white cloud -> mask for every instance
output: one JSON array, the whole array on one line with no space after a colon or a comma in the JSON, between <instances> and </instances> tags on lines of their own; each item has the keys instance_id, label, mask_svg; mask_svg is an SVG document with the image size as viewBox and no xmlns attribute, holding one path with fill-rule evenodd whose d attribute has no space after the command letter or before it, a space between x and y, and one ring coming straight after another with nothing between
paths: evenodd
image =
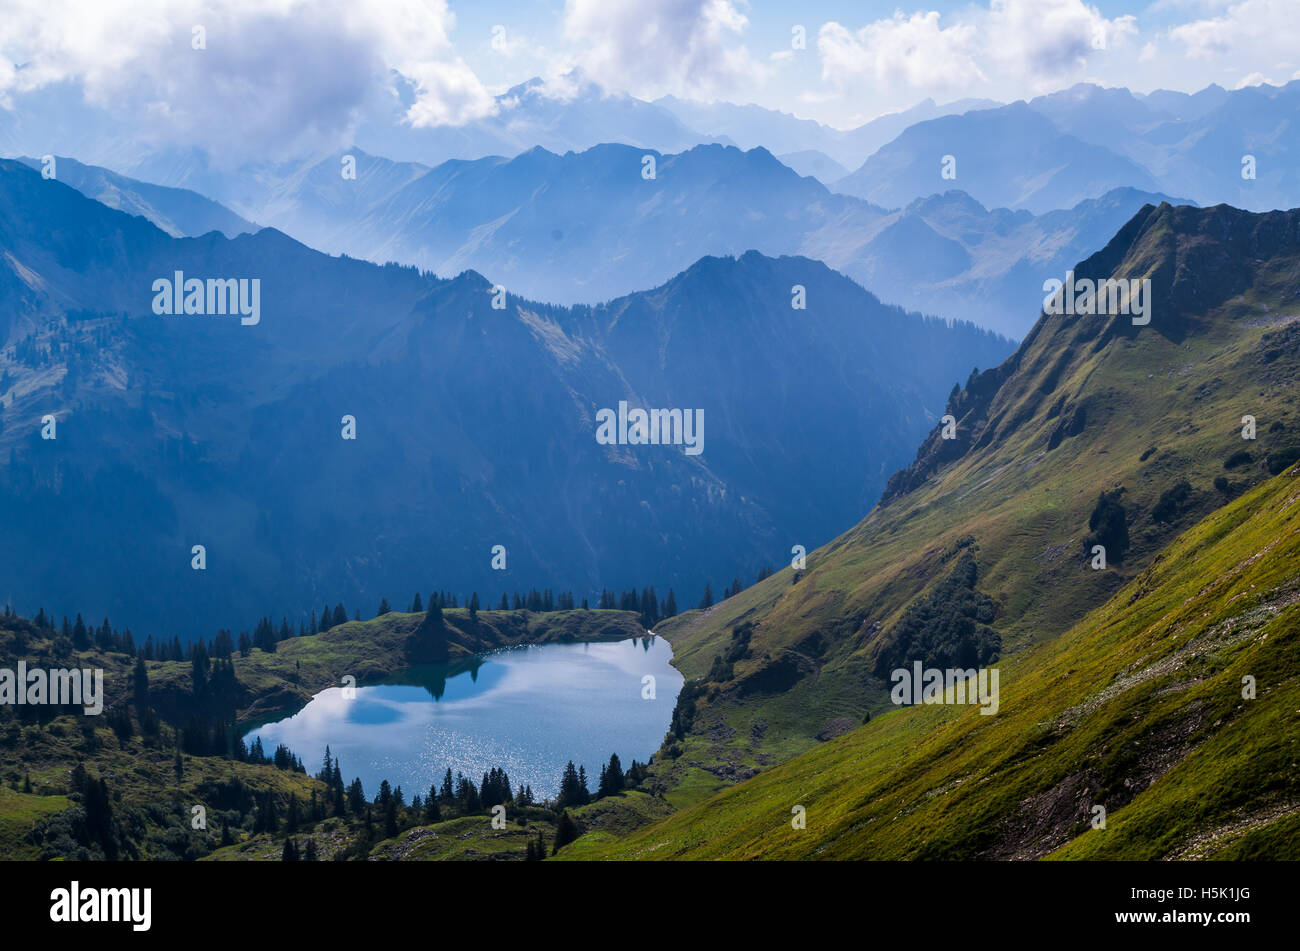
<instances>
[{"instance_id":1,"label":"white cloud","mask_svg":"<svg viewBox=\"0 0 1300 951\"><path fill-rule=\"evenodd\" d=\"M988 7L968 7L946 17L935 12L897 13L853 31L836 22L824 24L817 38L823 79L844 90L860 86L865 95L903 89L922 94L975 93L981 85L986 93L1058 87L1064 78L1083 76L1092 61L1137 36L1136 18L1129 16L1109 18L1081 0L993 0Z\"/></svg>"},{"instance_id":2,"label":"white cloud","mask_svg":"<svg viewBox=\"0 0 1300 951\"><path fill-rule=\"evenodd\" d=\"M495 100L468 65L457 59L449 62L429 62L412 64L403 72L416 83L417 98L408 111L406 118L414 127L450 125L460 125L496 112Z\"/></svg>"},{"instance_id":3,"label":"white cloud","mask_svg":"<svg viewBox=\"0 0 1300 951\"><path fill-rule=\"evenodd\" d=\"M1041 86L1082 71L1092 59L1137 34L1136 18L1130 15L1108 19L1094 7L1077 0L994 0L981 25L983 37L1002 74L1027 79L1032 86Z\"/></svg>"},{"instance_id":4,"label":"white cloud","mask_svg":"<svg viewBox=\"0 0 1300 951\"><path fill-rule=\"evenodd\" d=\"M986 78L976 62L978 38L976 27L958 22L946 29L941 26L939 13L933 12L906 15L899 12L889 19L879 20L852 33L838 22L825 23L820 29L817 43L822 65L823 78L838 85L859 77L890 86L902 85L929 91L949 91Z\"/></svg>"},{"instance_id":5,"label":"white cloud","mask_svg":"<svg viewBox=\"0 0 1300 951\"><path fill-rule=\"evenodd\" d=\"M749 21L730 0L566 0L563 27L564 36L572 50L570 62L604 87L649 98L667 93L705 99L747 90L766 75L766 70L739 40Z\"/></svg>"},{"instance_id":6,"label":"white cloud","mask_svg":"<svg viewBox=\"0 0 1300 951\"><path fill-rule=\"evenodd\" d=\"M1184 46L1186 55L1197 60L1212 62L1232 59L1242 66L1248 61L1294 60L1297 54L1295 23L1297 10L1293 0L1244 0L1233 4L1219 16L1197 20L1173 28L1168 32L1171 38Z\"/></svg>"},{"instance_id":7,"label":"white cloud","mask_svg":"<svg viewBox=\"0 0 1300 951\"><path fill-rule=\"evenodd\" d=\"M145 118L139 134L166 144L185 144L227 150L246 144L271 153L338 143L346 139L359 114L378 100L394 69L414 79L417 98L406 118L416 124L460 123L495 109L491 96L453 49L449 37L455 19L442 0L118 0L6 0L0 23L0 105L9 105L24 92L66 80L80 83L87 100L123 115ZM193 29L204 28L206 48L192 49Z\"/></svg>"}]
</instances>

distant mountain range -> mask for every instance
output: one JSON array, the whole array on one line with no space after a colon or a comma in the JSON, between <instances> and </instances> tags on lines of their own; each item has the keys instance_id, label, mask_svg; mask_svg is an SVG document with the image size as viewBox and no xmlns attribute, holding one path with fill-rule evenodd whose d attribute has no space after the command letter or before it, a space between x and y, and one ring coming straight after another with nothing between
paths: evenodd
<instances>
[{"instance_id":1,"label":"distant mountain range","mask_svg":"<svg viewBox=\"0 0 1300 951\"><path fill-rule=\"evenodd\" d=\"M797 257L704 257L666 284L595 307L560 308L493 293L493 282L471 271L443 281L409 268L327 257L271 229L237 237L173 238L143 219L112 210L20 163L0 161L0 507L5 516L0 595L18 605L64 606L158 633L206 633L268 613L302 615L327 601L365 608L435 586L496 601L502 590L548 586L593 596L604 586L655 584L692 603L706 580L720 587L832 536L871 504L959 379L1006 356L1010 342L973 327L920 318L887 305L821 263ZM704 410L703 453L687 455L681 446L604 446L595 437L598 410L629 406ZM260 320L248 327L232 316L157 316L155 283L182 278L260 280ZM500 543L509 551L508 572L490 570L490 548ZM206 571L191 570L191 548L206 545ZM345 414L356 419L356 441L341 438ZM55 439L42 439L47 414L56 420Z\"/></svg>"},{"instance_id":2,"label":"distant mountain range","mask_svg":"<svg viewBox=\"0 0 1300 951\"><path fill-rule=\"evenodd\" d=\"M229 237L258 230L258 226L237 215L224 206L190 190L153 185L123 176L103 168L85 165L71 158L51 155L54 161L50 168L57 179L111 208L145 218L172 237L195 237L215 230ZM37 170L48 167L42 159L24 157L19 160Z\"/></svg>"},{"instance_id":3,"label":"distant mountain range","mask_svg":"<svg viewBox=\"0 0 1300 951\"><path fill-rule=\"evenodd\" d=\"M502 95L498 115L461 128L411 129L393 116L358 129L355 148L326 155L228 168L197 149L124 154L121 142L98 149L112 155L116 172L71 163L68 182L113 206L141 213L173 235L273 226L322 251L410 264L448 276L470 267L528 298L564 304L597 302L657 285L709 254L803 255L825 261L892 303L1020 336L1028 330L1043 283L1095 248L1145 203L1232 203L1245 208L1286 207L1300 194L1300 147L1293 118L1300 103L1300 84L1143 95L1085 84L1009 106L974 100L939 106L930 101L845 132L755 106L692 103L666 97L653 103L614 95L577 76L563 95L536 79ZM29 141L41 124L26 113L0 130L0 141ZM105 134L101 117L86 115L80 141L92 155ZM856 151L870 155L848 175L844 167ZM1251 156L1254 178L1243 178L1243 156ZM744 151L723 143L771 142ZM196 192L182 197L145 182ZM475 156L431 164L426 156ZM654 178L644 174L647 154L655 158Z\"/></svg>"},{"instance_id":4,"label":"distant mountain range","mask_svg":"<svg viewBox=\"0 0 1300 951\"><path fill-rule=\"evenodd\" d=\"M580 151L602 143L615 142L672 152L684 150L703 143L728 143L724 136L684 124L672 111L625 94L611 93L576 71L557 84L535 78L515 86L496 97L497 113L462 126L412 127L403 116L414 100L413 85L400 77L396 80L400 95L394 100L392 114L373 118L359 126L353 140L358 149L397 160L435 164L452 159L475 159L492 155L513 156L539 146L553 152Z\"/></svg>"},{"instance_id":5,"label":"distant mountain range","mask_svg":"<svg viewBox=\"0 0 1300 951\"><path fill-rule=\"evenodd\" d=\"M776 153L818 152L833 164L824 167L825 181L842 176L912 123L948 114L1001 105L993 101L968 99L940 105L928 99L909 109L880 117L852 130L842 130L755 105L697 102L667 97L651 102L608 91L576 71L549 83L535 77L495 97L496 114L460 126L412 127L404 118L414 99L412 82L395 73L393 79L398 93L388 114L367 116L353 132L354 148L398 162L417 162L430 166L454 159L472 160L495 155L511 157L537 147L561 154L608 143L620 143L667 153L681 152L701 144L736 145L744 149L763 146ZM85 102L74 84L58 84L25 94L15 112L0 111L0 152L45 155L53 149L154 183L188 188L217 198L212 176L231 173L224 155L215 160L198 149L161 148L121 135L120 125L108 112Z\"/></svg>"},{"instance_id":6,"label":"distant mountain range","mask_svg":"<svg viewBox=\"0 0 1300 951\"><path fill-rule=\"evenodd\" d=\"M1163 91L1140 97L1127 90L1083 84L1029 101L922 121L911 125L832 187L883 205L898 206L948 188L961 188L985 205L1042 212L1066 208L1120 186L1184 196L1202 205L1225 203L1252 210L1286 209L1300 202L1300 86L1300 79L1281 87L1253 86L1229 92L1213 85L1194 95ZM943 178L943 156L955 159L956 178ZM1245 156L1254 156L1253 178L1243 176Z\"/></svg>"},{"instance_id":7,"label":"distant mountain range","mask_svg":"<svg viewBox=\"0 0 1300 951\"><path fill-rule=\"evenodd\" d=\"M1064 280L1068 268L1100 247L1145 205L1188 202L1130 188L1116 188L1095 199L1084 200L1073 208L1038 214L1001 208L988 210L963 191L952 191L917 200L898 212L891 212L857 238L862 242L846 260L839 253L846 246L833 231L804 243L800 252L830 261L888 301L929 313L958 316L1018 338L1029 330L1044 301L1043 283L1048 279Z\"/></svg>"},{"instance_id":8,"label":"distant mountain range","mask_svg":"<svg viewBox=\"0 0 1300 951\"><path fill-rule=\"evenodd\" d=\"M908 109L885 115L852 129L839 130L814 121L754 105L738 105L725 102L704 103L665 96L653 102L676 117L686 126L701 132L707 131L745 150L762 147L776 154L815 151L841 167L857 167L862 161L915 123L944 116L997 107L1002 103L981 99L963 99L940 105L928 98ZM833 180L819 176L824 183Z\"/></svg>"},{"instance_id":9,"label":"distant mountain range","mask_svg":"<svg viewBox=\"0 0 1300 951\"><path fill-rule=\"evenodd\" d=\"M909 127L900 136L879 150L852 174L835 183L836 190L893 208L940 190L947 184L959 186L990 206L1029 210L1038 213L1071 206L1117 187L1128 186L1154 191L1159 187L1155 179L1137 163L1060 131L1050 119L1022 102L1005 107L926 121Z\"/></svg>"},{"instance_id":10,"label":"distant mountain range","mask_svg":"<svg viewBox=\"0 0 1300 951\"><path fill-rule=\"evenodd\" d=\"M323 250L372 260L410 263L446 276L472 267L523 296L563 303L595 302L659 284L707 254L742 254L751 248L772 256L795 254L823 260L884 298L922 312L967 319L1017 338L1029 328L1046 279L1062 277L1067 266L1099 247L1141 207L1169 197L1122 187L1070 210L1036 216L1026 211L988 210L959 190L936 195L893 212L831 191L815 179L801 177L764 150L702 145L673 156L620 145L607 145L559 156L537 148L517 157L448 162L433 169L354 153L355 179L343 178L344 155L239 179L268 186L241 207L245 214ZM646 155L656 159L653 181L642 175Z\"/></svg>"},{"instance_id":11,"label":"distant mountain range","mask_svg":"<svg viewBox=\"0 0 1300 951\"><path fill-rule=\"evenodd\" d=\"M1300 204L1300 138L1295 119L1300 101L1300 79L1279 87L1263 85L1228 91L1212 84L1194 95L1160 89L1146 95L1087 83L1011 105L971 98L938 105L932 99L845 131L755 105L695 102L666 97L650 102L607 91L578 72L549 83L535 77L496 96L496 114L461 126L413 127L403 118L414 97L408 80L394 76L398 92L388 114L367 116L353 132L351 151L432 167L447 161L516 156L537 147L561 155L615 142L670 155L708 144L766 149L800 172L844 192L893 209L953 188L964 190L983 205L1036 212L1065 209L1121 186L1186 198L1206 206L1222 202L1258 211ZM23 95L13 112L0 111L0 150L13 155L62 154L158 185L191 189L249 216L244 197L254 200L268 184L243 162L182 147L158 148L121 134L121 123L81 98L76 86L63 84ZM956 178L941 177L943 156L956 159ZM1255 178L1241 177L1245 155L1255 156ZM320 161L318 155L293 158L295 168Z\"/></svg>"}]
</instances>

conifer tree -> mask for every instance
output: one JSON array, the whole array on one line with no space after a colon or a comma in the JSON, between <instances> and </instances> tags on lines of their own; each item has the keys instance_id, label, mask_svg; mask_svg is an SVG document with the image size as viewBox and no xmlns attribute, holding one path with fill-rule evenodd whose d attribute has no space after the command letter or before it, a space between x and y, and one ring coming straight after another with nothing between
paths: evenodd
<instances>
[{"instance_id":1,"label":"conifer tree","mask_svg":"<svg viewBox=\"0 0 1300 951\"><path fill-rule=\"evenodd\" d=\"M137 656L133 674L133 699L138 714L148 707L149 696L148 675L143 655Z\"/></svg>"},{"instance_id":2,"label":"conifer tree","mask_svg":"<svg viewBox=\"0 0 1300 951\"><path fill-rule=\"evenodd\" d=\"M347 795L348 806L351 812L355 815L361 815L366 809L367 805L361 781L359 777L354 779L349 787Z\"/></svg>"},{"instance_id":3,"label":"conifer tree","mask_svg":"<svg viewBox=\"0 0 1300 951\"><path fill-rule=\"evenodd\" d=\"M556 837L551 854L556 855L561 848L578 838L580 833L575 822L566 810L562 810L557 822Z\"/></svg>"},{"instance_id":4,"label":"conifer tree","mask_svg":"<svg viewBox=\"0 0 1300 951\"><path fill-rule=\"evenodd\" d=\"M408 638L407 654L416 663L441 662L448 657L448 633L442 608L432 598L429 608L419 626Z\"/></svg>"},{"instance_id":5,"label":"conifer tree","mask_svg":"<svg viewBox=\"0 0 1300 951\"><path fill-rule=\"evenodd\" d=\"M577 805L579 796L578 789L578 774L574 763L571 759L564 769L560 783L556 801L557 806L562 808L569 805Z\"/></svg>"},{"instance_id":6,"label":"conifer tree","mask_svg":"<svg viewBox=\"0 0 1300 951\"><path fill-rule=\"evenodd\" d=\"M710 585L706 583L705 591L699 606L703 610L712 607L714 601L714 597Z\"/></svg>"},{"instance_id":7,"label":"conifer tree","mask_svg":"<svg viewBox=\"0 0 1300 951\"><path fill-rule=\"evenodd\" d=\"M625 777L617 754L612 754L609 763L602 768L597 794L597 798L613 795L625 789Z\"/></svg>"}]
</instances>

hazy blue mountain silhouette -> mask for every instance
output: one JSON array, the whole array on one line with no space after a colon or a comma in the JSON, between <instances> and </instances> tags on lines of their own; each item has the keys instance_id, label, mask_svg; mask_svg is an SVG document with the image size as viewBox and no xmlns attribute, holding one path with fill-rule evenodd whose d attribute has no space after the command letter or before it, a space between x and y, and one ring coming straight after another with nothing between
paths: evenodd
<instances>
[{"instance_id":1,"label":"hazy blue mountain silhouette","mask_svg":"<svg viewBox=\"0 0 1300 951\"><path fill-rule=\"evenodd\" d=\"M885 299L924 312L971 320L1017 337L1031 326L1044 281L1104 244L1142 205L1167 196L1123 188L1069 210L1036 217L1026 211L988 210L960 190L934 196L891 211L833 192L814 179L802 177L763 150L703 145L677 155L661 155L622 145L607 145L561 156L537 148L517 157L448 162L431 170L356 153L356 181L341 178L341 154L284 173L283 185L263 199L256 216L315 247L377 261L411 263L443 275L473 268L525 296L564 303L605 299L663 282L706 254L738 254L753 248L770 255L798 254L823 260ZM641 176L646 154L656 157L655 180Z\"/></svg>"},{"instance_id":2,"label":"hazy blue mountain silhouette","mask_svg":"<svg viewBox=\"0 0 1300 951\"><path fill-rule=\"evenodd\" d=\"M666 96L654 101L696 131L724 137L744 150L763 147L776 154L816 150L847 168L856 168L869 156L914 123L947 115L998 107L1002 103L981 99L963 99L941 105L928 98L907 109L887 114L851 129L841 130L810 120L751 104L740 105L721 101L707 103Z\"/></svg>"},{"instance_id":3,"label":"hazy blue mountain silhouette","mask_svg":"<svg viewBox=\"0 0 1300 951\"><path fill-rule=\"evenodd\" d=\"M780 161L801 175L814 177L824 184L836 181L848 174L849 170L826 154L814 149L781 154L777 156Z\"/></svg>"},{"instance_id":4,"label":"hazy blue mountain silhouette","mask_svg":"<svg viewBox=\"0 0 1300 951\"><path fill-rule=\"evenodd\" d=\"M883 298L904 307L970 320L1019 339L1032 325L1044 299L1043 282L1050 278L1064 280L1066 270L1101 247L1144 205L1165 201L1184 205L1187 201L1129 188L1118 188L1070 208L1035 216L1024 210L987 209L964 192L956 190L924 198L886 216L865 235L863 243L844 259L837 252L846 246L833 232L828 235L835 243L806 242L801 251L828 259Z\"/></svg>"},{"instance_id":5,"label":"hazy blue mountain silhouette","mask_svg":"<svg viewBox=\"0 0 1300 951\"><path fill-rule=\"evenodd\" d=\"M1223 203L1254 210L1286 209L1300 202L1300 80L1278 87L1263 85L1227 91L1214 84L1194 94L1158 90L1147 95L1085 83L1031 100L914 123L832 187L886 206L903 205L947 188L961 188L985 205L1042 212L1070 207L1120 186L1183 196L1203 205ZM940 161L945 154L957 158L957 178L940 179ZM1256 178L1242 178L1243 156L1256 156Z\"/></svg>"},{"instance_id":6,"label":"hazy blue mountain silhouette","mask_svg":"<svg viewBox=\"0 0 1300 951\"><path fill-rule=\"evenodd\" d=\"M239 237L172 238L145 220L116 212L19 163L0 161L0 461L0 510L4 515L0 594L21 608L83 611L156 634L211 632L212 625L246 626L261 613L297 615L342 600L351 612L435 586L496 600L502 590L547 585L589 595L603 586L655 584L693 602L703 579L721 585L832 537L868 507L972 366L996 365L1011 349L1009 342L984 332L905 314L815 260L748 255L704 258L664 285L595 307L560 308L509 296L505 310L492 309L491 281L471 271L450 279L317 253L272 228ZM624 399L635 405L705 409L705 453L689 457L678 447L604 447L595 442L595 412ZM178 270L191 277L261 279L261 323L248 328L230 317L154 316L151 283ZM489 549L507 545L508 572L490 571ZM207 571L189 567L193 544L207 546ZM44 414L58 418L57 440L39 438ZM344 414L357 418L358 440L339 438ZM794 284L806 287L807 310L791 309Z\"/></svg>"},{"instance_id":7,"label":"hazy blue mountain silhouette","mask_svg":"<svg viewBox=\"0 0 1300 951\"><path fill-rule=\"evenodd\" d=\"M834 185L837 190L892 208L948 188L961 188L986 206L1028 210L1037 213L1070 207L1117 187L1132 187L1156 192L1161 188L1155 177L1137 163L1105 147L1093 145L1060 130L1053 121L1021 101L1007 106L915 123L865 161L861 167ZM944 179L944 156L955 158L955 177Z\"/></svg>"},{"instance_id":8,"label":"hazy blue mountain silhouette","mask_svg":"<svg viewBox=\"0 0 1300 951\"><path fill-rule=\"evenodd\" d=\"M258 227L216 202L191 190L165 187L139 181L98 166L85 165L71 158L55 156L55 177L86 195L116 210L144 217L173 237L194 237L216 230L230 237L255 231ZM36 169L44 167L42 159L23 157L19 160Z\"/></svg>"}]
</instances>

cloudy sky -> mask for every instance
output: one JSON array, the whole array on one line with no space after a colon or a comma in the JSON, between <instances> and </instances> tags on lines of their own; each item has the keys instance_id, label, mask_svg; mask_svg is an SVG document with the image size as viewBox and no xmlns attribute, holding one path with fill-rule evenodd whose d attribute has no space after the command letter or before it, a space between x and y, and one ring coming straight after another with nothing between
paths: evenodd
<instances>
[{"instance_id":1,"label":"cloudy sky","mask_svg":"<svg viewBox=\"0 0 1300 951\"><path fill-rule=\"evenodd\" d=\"M74 89L89 102L181 136L228 125L236 116L247 135L344 136L360 116L392 104L394 70L414 81L418 93L405 118L416 125L461 124L494 112L494 95L534 75L547 78L555 95L565 95L564 75L576 68L611 90L648 98L664 95L756 103L845 128L932 96L940 101L977 96L1008 101L1087 81L1145 91L1160 88L1194 91L1213 81L1227 87L1300 78L1296 0L1159 0L1145 5L1122 0L1001 0L901 3L848 0L546 0L523 2L420 0L0 0L0 109L20 110L35 90Z\"/></svg>"}]
</instances>

